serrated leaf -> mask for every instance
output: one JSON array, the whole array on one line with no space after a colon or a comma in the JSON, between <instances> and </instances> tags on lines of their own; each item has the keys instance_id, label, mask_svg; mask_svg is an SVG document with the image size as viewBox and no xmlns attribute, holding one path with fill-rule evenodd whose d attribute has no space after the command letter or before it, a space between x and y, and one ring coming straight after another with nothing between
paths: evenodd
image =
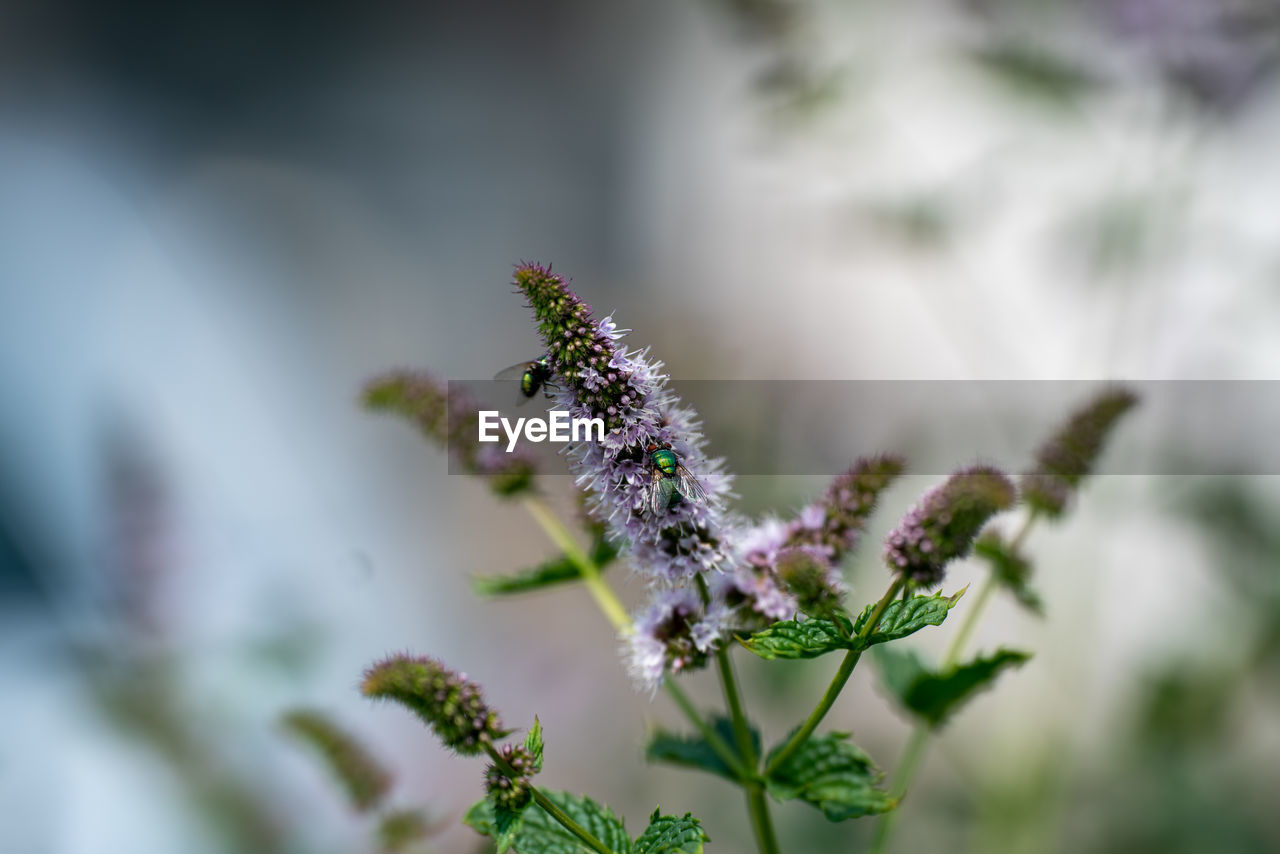
<instances>
[{"instance_id":1,"label":"serrated leaf","mask_svg":"<svg viewBox=\"0 0 1280 854\"><path fill-rule=\"evenodd\" d=\"M777 622L741 641L748 650L766 660L785 659L810 659L830 652L854 648L851 639L842 635L832 620L816 618L801 620L787 620Z\"/></svg>"},{"instance_id":2,"label":"serrated leaf","mask_svg":"<svg viewBox=\"0 0 1280 854\"><path fill-rule=\"evenodd\" d=\"M659 729L654 734L646 747L646 759L651 762L664 762L704 771L737 781L737 776L725 763L701 734L683 735L672 733ZM728 745L736 744L732 723L728 718L714 717L710 723L714 731ZM760 733L752 727L751 732L754 753L758 755L760 748Z\"/></svg>"},{"instance_id":3,"label":"serrated leaf","mask_svg":"<svg viewBox=\"0 0 1280 854\"><path fill-rule=\"evenodd\" d=\"M527 734L524 743L525 748L530 752L533 758L532 774L541 772L543 765L543 755L544 743L540 721L535 715L535 721L533 726Z\"/></svg>"},{"instance_id":4,"label":"serrated leaf","mask_svg":"<svg viewBox=\"0 0 1280 854\"><path fill-rule=\"evenodd\" d=\"M849 733L834 732L820 735L811 735L765 782L772 795L779 800L800 799L820 809L830 821L839 821L886 812L896 807L897 801L878 786L883 775L866 754L849 740ZM789 739L785 739L770 754L771 759Z\"/></svg>"},{"instance_id":5,"label":"serrated leaf","mask_svg":"<svg viewBox=\"0 0 1280 854\"><path fill-rule=\"evenodd\" d=\"M966 592L966 587L949 596L939 593L929 596L914 596L904 600L896 599L887 606L875 628L867 638L864 648L906 637L927 626L936 626L942 623L950 610ZM868 605L854 622L852 629L854 635L859 634L875 610L875 605Z\"/></svg>"},{"instance_id":6,"label":"serrated leaf","mask_svg":"<svg viewBox=\"0 0 1280 854\"><path fill-rule=\"evenodd\" d=\"M573 820L618 854L632 854L632 844L623 822L606 806L598 804L587 797L561 792L543 790L543 794ZM591 850L540 807L535 804L524 811L522 823L515 836L514 844L519 854L594 854ZM497 827L493 808L488 800L480 800L469 809L462 821L484 836L496 837Z\"/></svg>"},{"instance_id":7,"label":"serrated leaf","mask_svg":"<svg viewBox=\"0 0 1280 854\"><path fill-rule=\"evenodd\" d=\"M496 844L497 854L504 854L514 846L523 824L524 816L530 807L526 804L523 808L514 810L498 805L493 805L494 829L493 837Z\"/></svg>"},{"instance_id":8,"label":"serrated leaf","mask_svg":"<svg viewBox=\"0 0 1280 854\"><path fill-rule=\"evenodd\" d=\"M687 813L682 817L660 815L660 810L655 810L645 831L635 841L632 854L702 854L704 843L711 841L704 832L698 819Z\"/></svg>"},{"instance_id":9,"label":"serrated leaf","mask_svg":"<svg viewBox=\"0 0 1280 854\"><path fill-rule=\"evenodd\" d=\"M877 651L876 660L884 687L902 707L934 728L938 727L976 693L991 684L1002 670L1023 665L1031 656L1027 653L1003 648L988 656L977 658L943 673L929 668L914 651L900 651L887 647Z\"/></svg>"},{"instance_id":10,"label":"serrated leaf","mask_svg":"<svg viewBox=\"0 0 1280 854\"><path fill-rule=\"evenodd\" d=\"M515 573L474 576L471 583L477 595L489 597L526 593L577 580L581 577L578 568L567 556L562 555L530 568ZM595 539L589 555L597 567L603 570L618 556L618 548L602 537Z\"/></svg>"},{"instance_id":11,"label":"serrated leaf","mask_svg":"<svg viewBox=\"0 0 1280 854\"><path fill-rule=\"evenodd\" d=\"M809 659L834 651L863 649L878 644L906 637L922 628L941 624L949 611L964 593L966 588L950 596L939 593L929 596L914 596L906 600L895 600L887 606L874 630L864 640L857 637L877 607L869 604L852 624L843 614L836 614L832 620L825 619L787 620L778 622L740 641L748 650L765 659Z\"/></svg>"}]
</instances>

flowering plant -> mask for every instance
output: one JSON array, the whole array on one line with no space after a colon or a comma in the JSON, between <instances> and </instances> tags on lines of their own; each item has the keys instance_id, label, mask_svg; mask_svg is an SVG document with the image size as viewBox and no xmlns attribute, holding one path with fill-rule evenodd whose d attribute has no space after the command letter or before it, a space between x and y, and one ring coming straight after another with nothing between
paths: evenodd
<instances>
[{"instance_id":1,"label":"flowering plant","mask_svg":"<svg viewBox=\"0 0 1280 854\"><path fill-rule=\"evenodd\" d=\"M1058 519L1102 450L1107 433L1136 399L1123 389L1108 389L1072 417L1039 451L1036 468L1017 486L1008 475L986 464L960 469L923 495L882 542L888 585L879 599L850 611L840 563L857 546L883 492L906 468L903 458L886 455L860 458L792 518L747 519L730 507L732 481L721 460L707 456L698 418L673 395L659 361L623 345L624 333L610 317L597 318L561 276L540 265L524 264L515 270L514 285L530 306L546 349L521 386L530 395L544 382L554 404L577 418L604 420L604 439L576 441L566 450L583 502L581 525L592 546L585 549L539 497L534 460L475 445L476 406L428 376L398 373L373 380L364 394L367 406L409 417L432 439L448 446L462 469L486 478L497 496L521 500L563 552L562 557L521 573L483 579L477 587L485 594L510 595L567 582L583 582L619 634L624 662L638 689L651 698L664 688L694 728L692 734L654 733L646 756L717 775L744 789L753 834L761 854L780 852L768 799L808 802L832 822L881 815L875 850L886 849L903 795L929 739L966 700L1029 655L1008 649L963 661L963 646L990 596L1004 588L1029 608L1040 609L1023 545L1036 519ZM360 686L365 696L398 702L420 717L446 746L463 755L487 754L486 798L471 808L464 821L498 846L528 854L588 851L619 854L702 851L707 836L698 818L654 812L640 836L632 838L619 816L587 797L543 790L531 781L543 766L542 730L536 719L523 741L502 743L510 736L476 684L437 660L402 653L369 667ZM769 749L749 719L731 659L735 647L770 661L809 659L837 653L841 660L826 691L792 730ZM842 733L818 729L866 651L872 650L888 693L917 724L890 786L867 754ZM974 552L992 568L943 662L935 668L894 644L927 627L941 625L966 591L942 592L949 564ZM333 747L334 735L303 715L293 727L321 747L363 805L375 803L386 787L353 747ZM726 699L726 715L706 716L686 697L678 678L705 666L717 669ZM624 561L648 583L649 603L629 616L601 574L615 560ZM1008 540L986 526L992 518L1021 504L1027 508L1020 530Z\"/></svg>"}]
</instances>

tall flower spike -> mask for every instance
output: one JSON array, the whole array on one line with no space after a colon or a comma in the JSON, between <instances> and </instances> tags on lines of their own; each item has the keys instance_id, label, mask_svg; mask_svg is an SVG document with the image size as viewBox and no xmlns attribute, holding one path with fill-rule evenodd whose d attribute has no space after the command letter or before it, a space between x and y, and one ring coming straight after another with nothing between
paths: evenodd
<instances>
[{"instance_id":1,"label":"tall flower spike","mask_svg":"<svg viewBox=\"0 0 1280 854\"><path fill-rule=\"evenodd\" d=\"M1036 455L1037 469L1023 476L1021 483L1023 497L1032 508L1050 518L1059 517L1084 478L1091 473L1110 432L1119 419L1138 402L1137 396L1126 388L1112 388L1103 391L1075 413L1041 446Z\"/></svg>"},{"instance_id":2,"label":"tall flower spike","mask_svg":"<svg viewBox=\"0 0 1280 854\"><path fill-rule=\"evenodd\" d=\"M699 423L692 411L679 405L669 390L660 363L649 361L645 352L627 351L618 343L623 334L609 317L598 320L560 276L541 266L528 264L517 267L514 282L534 312L556 380L556 404L575 418L604 418L607 427L603 441L569 444L570 465L580 487L589 492L591 513L608 525L611 539L626 546L633 568L652 579L680 583L699 573L727 568L730 559L724 539L723 501L731 483L719 461L705 457ZM705 500L673 499L655 511L648 500L653 473L648 446L668 446L705 493Z\"/></svg>"},{"instance_id":3,"label":"tall flower spike","mask_svg":"<svg viewBox=\"0 0 1280 854\"><path fill-rule=\"evenodd\" d=\"M858 458L848 470L834 479L819 501L806 507L788 526L785 545L790 546L818 546L826 550L831 563L838 563L846 553L855 547L880 495L903 471L904 459L891 455Z\"/></svg>"},{"instance_id":4,"label":"tall flower spike","mask_svg":"<svg viewBox=\"0 0 1280 854\"><path fill-rule=\"evenodd\" d=\"M366 697L393 700L407 707L428 724L444 744L461 754L474 755L483 750L483 741L501 739L509 733L501 728L497 713L486 705L478 685L468 680L465 674L455 673L437 659L400 654L389 657L365 670L360 690Z\"/></svg>"},{"instance_id":5,"label":"tall flower spike","mask_svg":"<svg viewBox=\"0 0 1280 854\"><path fill-rule=\"evenodd\" d=\"M507 454L495 444L481 445L478 441L478 405L464 395L449 392L447 386L425 373L398 371L376 378L367 384L362 399L367 409L396 413L413 421L426 436L449 451L463 470L486 478L494 492L502 497L509 497L532 491L535 466L530 456L521 450Z\"/></svg>"},{"instance_id":6,"label":"tall flower spike","mask_svg":"<svg viewBox=\"0 0 1280 854\"><path fill-rule=\"evenodd\" d=\"M1008 477L993 467L977 466L954 473L941 485L927 492L886 537L883 555L889 566L911 584L922 587L932 587L941 583L947 562L967 555L978 532L992 515L1011 506L1016 498L1015 487Z\"/></svg>"}]
</instances>

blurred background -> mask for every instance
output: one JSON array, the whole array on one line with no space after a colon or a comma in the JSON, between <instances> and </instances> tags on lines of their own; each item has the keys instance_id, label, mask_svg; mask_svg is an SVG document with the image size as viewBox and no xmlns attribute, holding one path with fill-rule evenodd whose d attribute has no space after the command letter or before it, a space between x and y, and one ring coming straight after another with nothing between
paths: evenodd
<instances>
[{"instance_id":1,"label":"blurred background","mask_svg":"<svg viewBox=\"0 0 1280 854\"><path fill-rule=\"evenodd\" d=\"M539 352L535 331L507 283L516 260L551 261L684 380L1275 380L1280 359L1280 7L1272 0L843 3L836 0L241 4L0 1L0 588L0 848L7 852L360 852L372 850L367 820L354 816L318 763L280 732L280 713L299 705L324 709L394 769L397 801L426 806L437 823L421 851L480 851L460 814L481 792L481 765L447 755L408 714L358 697L360 669L391 650L437 654L480 680L508 722L544 721L549 756L542 782L609 802L638 830L653 807L702 816L718 853L752 850L742 800L727 784L642 762L645 731L678 713L631 690L606 623L579 588L494 603L473 596L470 575L531 566L554 551L519 507L500 504L403 424L359 411L361 383L389 367L429 368L443 378L480 379ZM1071 518L1030 537L1046 619L999 601L978 630L975 647L1016 646L1037 654L949 725L904 804L895 851L1273 852L1280 849L1280 533L1280 480L1262 473L1098 477ZM825 659L783 669L738 657L753 709L774 741L815 701L835 664ZM891 769L909 732L862 667L829 719ZM864 850L871 821L834 825L794 802L774 813L788 851ZM858 603L884 589L877 540L933 477L906 478L888 497L850 573ZM824 477L751 476L738 482L744 512L793 511L823 488ZM843 424L795 412L785 417L821 422L812 440L839 458L911 447L911 423L899 448L850 447ZM747 421L709 430L712 450L741 447ZM718 706L718 686L705 673L689 680L694 695ZM938 652L955 626L920 633L916 646ZM1119 431L1183 415L1140 409ZM639 602L642 585L614 572L626 601ZM568 484L552 478L552 499L569 513ZM955 587L982 574L968 563L951 573Z\"/></svg>"}]
</instances>

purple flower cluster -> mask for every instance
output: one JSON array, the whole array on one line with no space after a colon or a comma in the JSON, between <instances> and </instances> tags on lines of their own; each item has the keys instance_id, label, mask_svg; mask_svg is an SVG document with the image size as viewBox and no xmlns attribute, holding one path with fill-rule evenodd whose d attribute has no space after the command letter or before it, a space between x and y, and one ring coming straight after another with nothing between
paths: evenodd
<instances>
[{"instance_id":1,"label":"purple flower cluster","mask_svg":"<svg viewBox=\"0 0 1280 854\"><path fill-rule=\"evenodd\" d=\"M736 570L718 580L713 588L733 610L732 627L742 631L753 631L800 612L816 616L826 614L841 601L847 592L838 566L843 557L855 547L882 491L902 472L905 463L896 456L859 458L847 471L837 477L818 500L802 509L789 524L773 518L739 532Z\"/></svg>"},{"instance_id":2,"label":"purple flower cluster","mask_svg":"<svg viewBox=\"0 0 1280 854\"><path fill-rule=\"evenodd\" d=\"M884 556L890 568L902 575L909 584L921 587L932 587L941 583L948 562L967 555L977 534L992 515L1011 506L1016 498L1016 490L1009 478L997 469L987 466L976 466L952 474L944 483L928 492L908 512L885 539Z\"/></svg>"},{"instance_id":3,"label":"purple flower cluster","mask_svg":"<svg viewBox=\"0 0 1280 854\"><path fill-rule=\"evenodd\" d=\"M563 278L538 265L523 265L516 270L515 285L527 297L538 323L558 386L554 403L575 418L605 418L605 440L569 445L570 464L579 486L590 494L589 511L607 525L614 540L626 545L633 568L652 579L669 582L688 581L699 573L726 568L730 557L723 538L725 523L723 504L731 483L719 460L706 458L699 423L691 410L680 406L668 388L660 363L648 360L646 351L628 351L618 343L625 331L618 329L610 317L595 321L589 308L567 286ZM652 473L647 447L669 444L685 468L698 480L707 496L706 501L678 501L658 514L647 509L645 500Z\"/></svg>"},{"instance_id":4,"label":"purple flower cluster","mask_svg":"<svg viewBox=\"0 0 1280 854\"><path fill-rule=\"evenodd\" d=\"M825 614L838 604L845 592L836 564L855 543L880 491L901 471L902 461L889 457L863 460L837 479L823 497L787 525L771 519L753 527L723 509L731 481L719 460L706 457L699 421L670 391L660 363L649 359L647 351L627 351L620 342L624 334L609 317L597 320L562 277L537 264L517 267L514 284L533 310L555 378L557 408L567 409L572 417L600 417L607 423L603 441L569 445L568 453L577 484L587 493L589 514L605 524L611 539L623 547L633 567L651 582L651 602L637 616L624 644L630 672L639 686L654 691L666 674L702 667L728 631L749 631L798 613ZM654 511L648 490L656 475L650 449L668 446L707 495L702 501L684 497Z\"/></svg>"},{"instance_id":5,"label":"purple flower cluster","mask_svg":"<svg viewBox=\"0 0 1280 854\"><path fill-rule=\"evenodd\" d=\"M724 630L722 608L708 602L690 585L699 575L730 569L734 558L728 541L732 525L723 507L732 482L719 461L705 456L699 420L669 391L661 363L649 360L647 351L629 351L619 343L624 334L609 316L598 320L560 276L539 265L522 265L515 270L515 288L525 295L537 321L555 377L555 405L575 418L602 417L607 425L603 441L571 444L567 451L577 485L588 494L588 514L605 524L610 538L624 548L633 568L651 581L652 604L639 616L626 642L631 672L639 684L652 690L666 673L701 666ZM647 500L654 472L650 457L650 446L668 446L705 491L705 500L678 500L655 513Z\"/></svg>"}]
</instances>

